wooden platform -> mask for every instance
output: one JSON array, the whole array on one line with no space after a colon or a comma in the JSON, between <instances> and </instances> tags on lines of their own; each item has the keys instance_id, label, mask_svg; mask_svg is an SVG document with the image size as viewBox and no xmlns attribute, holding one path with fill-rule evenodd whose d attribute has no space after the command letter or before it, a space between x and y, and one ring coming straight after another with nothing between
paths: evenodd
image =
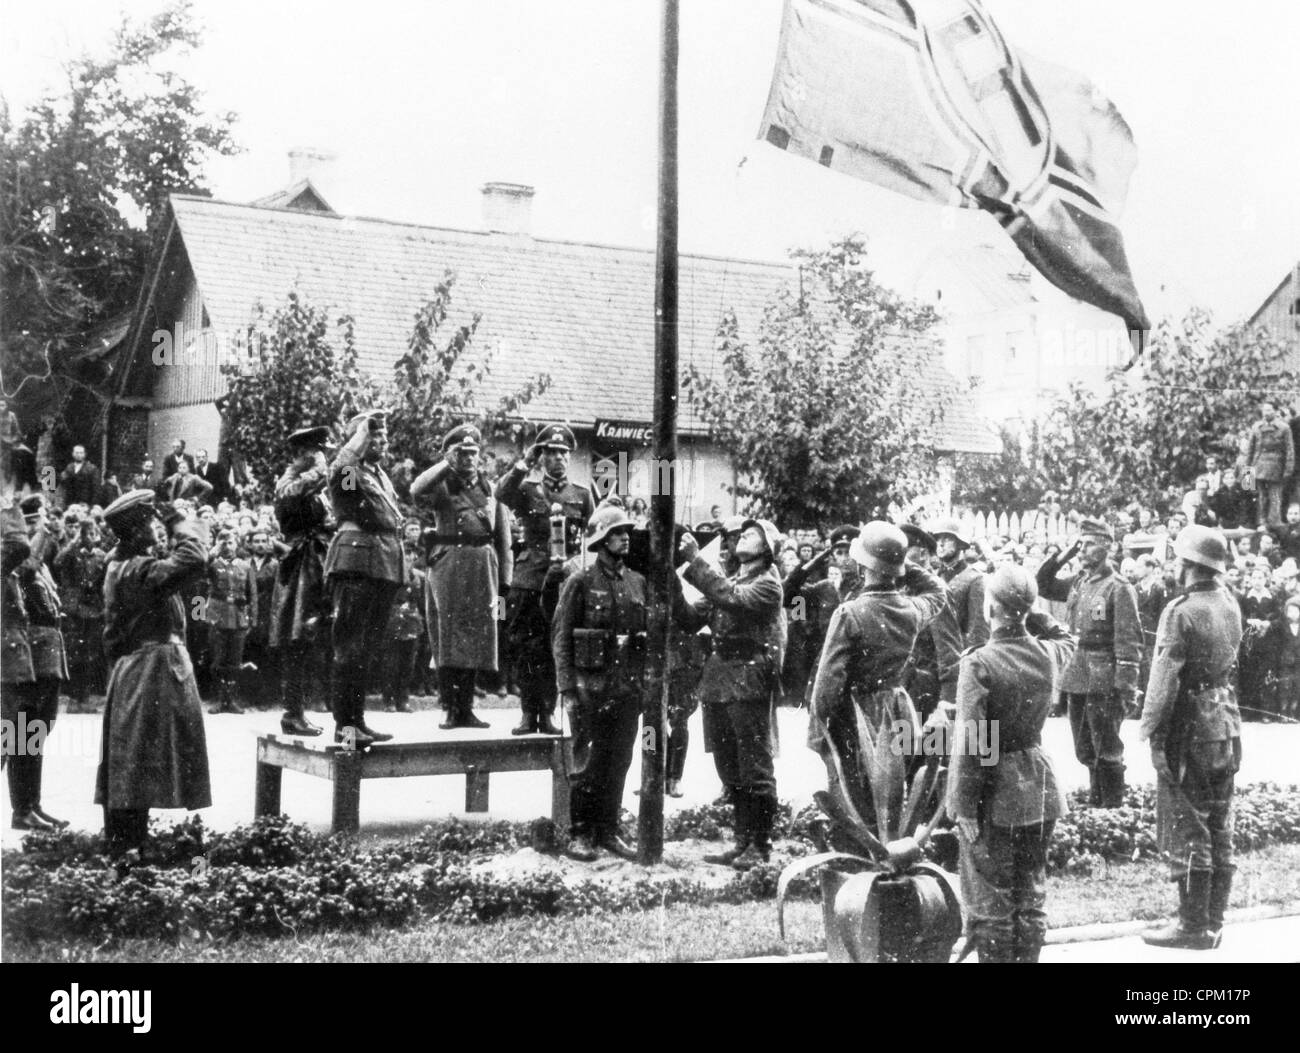
<instances>
[{"instance_id":1,"label":"wooden platform","mask_svg":"<svg viewBox=\"0 0 1300 1053\"><path fill-rule=\"evenodd\" d=\"M551 816L563 837L569 827L569 790L567 773L572 767L571 740L566 736L533 735L504 738L459 737L436 741L378 743L364 750L347 749L341 746L309 744L309 740L274 734L258 737L255 794L255 816L280 814L282 771L297 771L333 781L332 831L357 835L360 827L360 792L363 779L462 774L466 780L466 812L489 811L489 781L491 772L552 771Z\"/></svg>"}]
</instances>

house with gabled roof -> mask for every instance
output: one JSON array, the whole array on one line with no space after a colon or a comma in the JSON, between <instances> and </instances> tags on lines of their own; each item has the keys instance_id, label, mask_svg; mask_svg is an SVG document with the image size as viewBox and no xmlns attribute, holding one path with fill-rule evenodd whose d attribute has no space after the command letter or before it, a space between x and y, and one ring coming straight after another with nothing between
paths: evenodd
<instances>
[{"instance_id":1,"label":"house with gabled roof","mask_svg":"<svg viewBox=\"0 0 1300 1053\"><path fill-rule=\"evenodd\" d=\"M228 388L218 355L184 356L156 366L152 353L160 333L175 334L178 349L196 333L238 334L253 320L260 304L273 309L295 288L310 302L353 316L361 369L385 381L407 344L415 313L447 271L455 272L453 313L483 314L475 343L493 349L492 370L480 401L489 402L546 372L550 386L524 408L529 420L566 422L580 438L571 471L578 481L625 452L635 495L638 464L648 457L653 390L654 254L649 250L533 237L528 230L532 187L492 182L483 187L484 230L465 230L338 215L307 177L277 194L246 204L172 194L129 334L127 357L117 376L113 429L133 439L113 444L113 460L124 468L147 452L159 462L175 437L186 438L189 447L219 451L221 430L218 403ZM743 333L755 334L765 306L797 276L790 264L684 254L679 259L679 342L681 366L713 372L716 329L725 311L734 309ZM734 507L726 486L736 481L731 462L683 397L680 405L678 482L690 520L704 519L712 505ZM995 452L997 440L960 396L947 404L939 452ZM935 383L957 392L957 383L941 369L936 345Z\"/></svg>"}]
</instances>

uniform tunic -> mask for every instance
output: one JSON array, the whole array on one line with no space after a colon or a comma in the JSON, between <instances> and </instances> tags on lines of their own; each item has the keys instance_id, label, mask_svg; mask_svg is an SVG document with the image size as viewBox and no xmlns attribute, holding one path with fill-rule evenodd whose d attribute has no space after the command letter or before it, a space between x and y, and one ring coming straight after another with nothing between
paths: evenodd
<instances>
[{"instance_id":1,"label":"uniform tunic","mask_svg":"<svg viewBox=\"0 0 1300 1053\"><path fill-rule=\"evenodd\" d=\"M617 833L619 810L639 724L641 691L645 681L645 640L648 594L645 578L602 551L591 565L571 573L562 586L551 636L557 692L577 694L577 703L569 708L575 766L571 778L571 815L573 835L599 837Z\"/></svg>"},{"instance_id":2,"label":"uniform tunic","mask_svg":"<svg viewBox=\"0 0 1300 1053\"><path fill-rule=\"evenodd\" d=\"M317 453L309 467L299 468L296 462L288 467L277 482L275 490L275 512L290 550L279 563L273 598L269 634L271 647L283 647L295 642L308 642L323 637L331 613L325 584L324 566L330 535L328 527L329 510L325 497L328 469L323 453Z\"/></svg>"},{"instance_id":3,"label":"uniform tunic","mask_svg":"<svg viewBox=\"0 0 1300 1053\"><path fill-rule=\"evenodd\" d=\"M206 529L197 521L184 521L173 526L174 550L164 559L152 555L110 556L105 585L105 647L112 665L104 714L103 757L98 772L94 802L112 809L201 808L211 805L210 779L201 705L190 658L184 644L186 613L180 593L185 585L204 575L207 562Z\"/></svg>"},{"instance_id":4,"label":"uniform tunic","mask_svg":"<svg viewBox=\"0 0 1300 1053\"><path fill-rule=\"evenodd\" d=\"M1046 851L1055 821L1066 812L1066 804L1041 741L1041 731L1054 703L1057 683L1076 646L1065 630L1042 615L1030 615L1035 636L1018 627L997 628L983 647L966 653L961 660L947 809L954 818L977 820L981 834L973 845L963 840L960 866L964 901L976 939L1019 940L1041 945L1046 928L1044 911ZM993 745L992 730L997 729L996 749L981 757L978 745Z\"/></svg>"},{"instance_id":5,"label":"uniform tunic","mask_svg":"<svg viewBox=\"0 0 1300 1053\"><path fill-rule=\"evenodd\" d=\"M1158 771L1157 825L1162 848L1169 854L1174 878L1185 876L1189 870L1231 870L1233 825L1232 802L1234 777L1241 761L1240 724L1233 674L1242 634L1241 610L1226 588L1214 580L1195 583L1166 607L1160 622L1140 736L1168 761L1169 776Z\"/></svg>"}]
</instances>

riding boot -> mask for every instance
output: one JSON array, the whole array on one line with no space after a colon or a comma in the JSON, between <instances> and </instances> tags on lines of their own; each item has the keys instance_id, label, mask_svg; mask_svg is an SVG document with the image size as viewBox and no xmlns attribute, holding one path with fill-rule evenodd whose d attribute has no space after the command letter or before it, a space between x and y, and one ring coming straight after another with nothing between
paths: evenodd
<instances>
[{"instance_id":1,"label":"riding boot","mask_svg":"<svg viewBox=\"0 0 1300 1053\"><path fill-rule=\"evenodd\" d=\"M720 864L730 864L741 856L749 848L751 840L750 805L750 797L746 792L736 791L734 801L735 818L734 823L735 843L733 847L718 853L707 854L702 858L706 862Z\"/></svg>"},{"instance_id":2,"label":"riding boot","mask_svg":"<svg viewBox=\"0 0 1300 1053\"><path fill-rule=\"evenodd\" d=\"M1095 807L1101 805L1101 791L1099 775L1097 766L1089 767L1089 792L1088 801L1089 805Z\"/></svg>"},{"instance_id":3,"label":"riding boot","mask_svg":"<svg viewBox=\"0 0 1300 1053\"><path fill-rule=\"evenodd\" d=\"M475 696L476 669L457 669L458 695L460 701L458 726L477 729L489 729L490 724L476 716L473 711Z\"/></svg>"},{"instance_id":4,"label":"riding boot","mask_svg":"<svg viewBox=\"0 0 1300 1053\"><path fill-rule=\"evenodd\" d=\"M1180 900L1179 917L1165 926L1142 934L1143 941L1154 946L1200 950L1214 949L1219 944L1219 932L1209 930L1208 920L1212 872L1207 870L1190 870L1185 878L1179 880L1179 896Z\"/></svg>"},{"instance_id":5,"label":"riding boot","mask_svg":"<svg viewBox=\"0 0 1300 1053\"><path fill-rule=\"evenodd\" d=\"M1230 898L1233 879L1234 867L1226 867L1213 870L1208 903L1207 918L1207 925L1210 931L1221 937L1226 911Z\"/></svg>"},{"instance_id":6,"label":"riding boot","mask_svg":"<svg viewBox=\"0 0 1300 1053\"><path fill-rule=\"evenodd\" d=\"M743 796L747 799L751 840L749 845L741 855L731 862L734 869L747 870L761 863L770 861L772 831L775 814L775 800L765 794L756 794L750 791L743 791Z\"/></svg>"},{"instance_id":7,"label":"riding boot","mask_svg":"<svg viewBox=\"0 0 1300 1053\"><path fill-rule=\"evenodd\" d=\"M1100 762L1097 767L1099 779L1100 805L1104 808L1117 808L1123 806L1125 790L1125 765L1121 762Z\"/></svg>"},{"instance_id":8,"label":"riding boot","mask_svg":"<svg viewBox=\"0 0 1300 1053\"><path fill-rule=\"evenodd\" d=\"M439 701L444 711L444 719L439 725L439 729L450 730L459 726L459 698L455 674L456 670L441 665L437 670L438 690Z\"/></svg>"}]
</instances>

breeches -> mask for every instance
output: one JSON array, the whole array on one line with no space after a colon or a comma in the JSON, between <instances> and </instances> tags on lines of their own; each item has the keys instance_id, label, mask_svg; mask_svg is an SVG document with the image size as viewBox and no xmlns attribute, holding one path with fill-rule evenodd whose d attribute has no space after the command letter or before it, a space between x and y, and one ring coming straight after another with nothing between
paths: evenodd
<instances>
[{"instance_id":1,"label":"breeches","mask_svg":"<svg viewBox=\"0 0 1300 1053\"><path fill-rule=\"evenodd\" d=\"M365 667L369 660L383 651L384 635L394 598L399 587L397 582L365 577L337 577L332 578L331 593L334 610L332 629L332 643L335 666Z\"/></svg>"}]
</instances>

